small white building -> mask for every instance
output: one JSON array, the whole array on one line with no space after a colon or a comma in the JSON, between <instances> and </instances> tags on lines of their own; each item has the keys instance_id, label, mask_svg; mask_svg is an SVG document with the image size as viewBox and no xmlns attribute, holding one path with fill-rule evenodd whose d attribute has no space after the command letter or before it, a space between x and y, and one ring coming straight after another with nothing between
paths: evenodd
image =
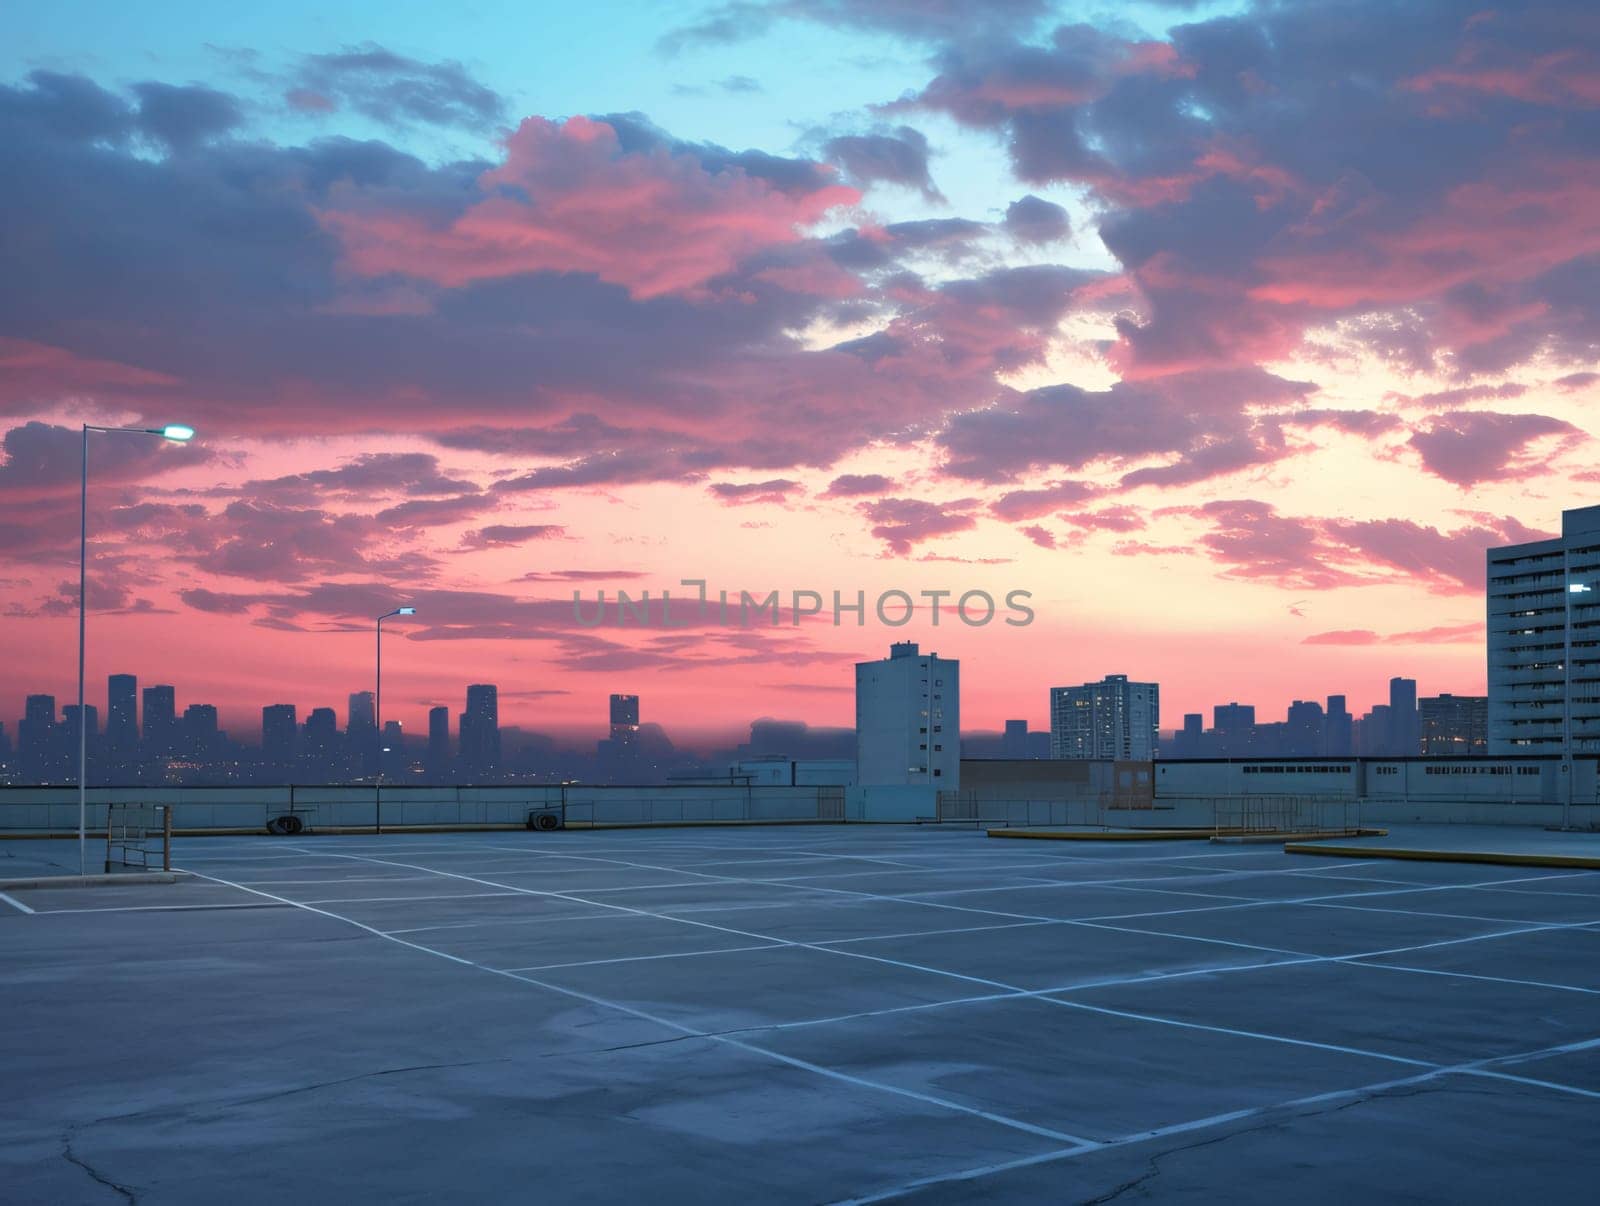
<instances>
[{"instance_id":1,"label":"small white building","mask_svg":"<svg viewBox=\"0 0 1600 1206\"><path fill-rule=\"evenodd\" d=\"M953 792L959 788L960 760L959 661L921 652L916 642L893 643L888 659L856 664L856 702L857 784L864 786L918 786Z\"/></svg>"},{"instance_id":2,"label":"small white building","mask_svg":"<svg viewBox=\"0 0 1600 1206\"><path fill-rule=\"evenodd\" d=\"M1159 684L1130 682L1126 675L1107 675L1102 682L1051 689L1050 699L1052 759L1146 761L1155 758L1159 732Z\"/></svg>"}]
</instances>

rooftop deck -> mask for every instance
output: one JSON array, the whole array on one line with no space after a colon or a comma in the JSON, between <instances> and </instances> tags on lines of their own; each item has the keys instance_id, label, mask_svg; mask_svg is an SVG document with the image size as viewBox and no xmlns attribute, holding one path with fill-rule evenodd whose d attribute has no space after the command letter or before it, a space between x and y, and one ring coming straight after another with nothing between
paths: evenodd
<instances>
[{"instance_id":1,"label":"rooftop deck","mask_svg":"<svg viewBox=\"0 0 1600 1206\"><path fill-rule=\"evenodd\" d=\"M1252 846L987 841L982 832L838 826L810 828L179 839L173 862L195 874L182 884L16 890L1 902L0 1197L23 1202L214 1203L357 1201L1000 1201L1416 1199L1590 1201L1600 1158L1600 872L1312 858ZM13 842L0 853L67 859L69 842Z\"/></svg>"}]
</instances>

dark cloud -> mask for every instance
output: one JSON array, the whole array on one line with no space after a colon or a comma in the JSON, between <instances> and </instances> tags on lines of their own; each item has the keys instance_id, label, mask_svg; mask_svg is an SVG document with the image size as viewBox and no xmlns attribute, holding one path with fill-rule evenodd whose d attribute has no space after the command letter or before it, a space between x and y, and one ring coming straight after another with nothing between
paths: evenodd
<instances>
[{"instance_id":1,"label":"dark cloud","mask_svg":"<svg viewBox=\"0 0 1600 1206\"><path fill-rule=\"evenodd\" d=\"M486 526L463 535L460 548L465 551L504 547L512 547L532 541L556 538L562 536L566 530L561 524L524 524L514 525L500 524Z\"/></svg>"},{"instance_id":2,"label":"dark cloud","mask_svg":"<svg viewBox=\"0 0 1600 1206\"><path fill-rule=\"evenodd\" d=\"M1138 315L1121 321L1117 364L1140 375L1277 359L1296 348L1308 327L1346 322L1345 333L1410 367L1489 373L1547 352L1583 361L1600 338L1600 293L1593 261L1593 54L1600 27L1592 6L1572 0L1547 0L1490 11L1469 0L1396 5L1377 0L1333 6L1292 1L1177 26L1166 41L1135 41L1086 26L1060 26L1046 43L1016 37L954 40L938 52L936 78L894 111L935 110L1003 136L1021 178L1087 188L1104 209L1100 234L1141 294Z\"/></svg>"},{"instance_id":3,"label":"dark cloud","mask_svg":"<svg viewBox=\"0 0 1600 1206\"><path fill-rule=\"evenodd\" d=\"M1271 504L1255 500L1225 500L1168 512L1190 516L1207 526L1198 543L1227 577L1264 583L1288 590L1317 590L1405 582L1445 595L1481 595L1484 588L1485 551L1487 547L1546 539L1549 534L1529 528L1511 517L1477 516L1470 523L1450 530L1402 519L1362 521L1281 515Z\"/></svg>"},{"instance_id":4,"label":"dark cloud","mask_svg":"<svg viewBox=\"0 0 1600 1206\"><path fill-rule=\"evenodd\" d=\"M890 131L858 135L835 136L823 143L822 152L825 158L840 165L851 178L864 185L883 183L918 189L929 199L942 200L942 195L934 184L929 171L929 149L926 137L914 128L902 125Z\"/></svg>"},{"instance_id":5,"label":"dark cloud","mask_svg":"<svg viewBox=\"0 0 1600 1206\"><path fill-rule=\"evenodd\" d=\"M734 0L714 6L697 19L661 37L657 47L669 56L701 46L725 45L764 35L778 22L786 19L807 20L830 26L889 34L915 40L935 42L989 37L1005 32L1031 30L1053 9L1048 0L822 0Z\"/></svg>"},{"instance_id":6,"label":"dark cloud","mask_svg":"<svg viewBox=\"0 0 1600 1206\"><path fill-rule=\"evenodd\" d=\"M1067 238L1072 233L1067 212L1062 206L1029 194L1008 204L1003 223L1004 229L1020 242L1038 244L1054 242Z\"/></svg>"},{"instance_id":7,"label":"dark cloud","mask_svg":"<svg viewBox=\"0 0 1600 1206\"><path fill-rule=\"evenodd\" d=\"M710 493L721 502L732 505L765 504L783 504L789 501L791 494L801 489L800 482L788 479L770 479L765 481L737 483L729 482L716 482L709 486Z\"/></svg>"},{"instance_id":8,"label":"dark cloud","mask_svg":"<svg viewBox=\"0 0 1600 1206\"><path fill-rule=\"evenodd\" d=\"M882 494L895 487L893 480L881 474L844 474L833 479L830 483L825 496L844 498L875 494Z\"/></svg>"},{"instance_id":9,"label":"dark cloud","mask_svg":"<svg viewBox=\"0 0 1600 1206\"><path fill-rule=\"evenodd\" d=\"M1542 415L1487 412L1461 412L1436 418L1412 435L1409 443L1420 455L1424 469L1464 489L1480 482L1530 476L1549 471L1550 448L1535 452L1532 446L1551 437L1560 437L1555 452L1568 449L1588 438L1585 433L1570 423Z\"/></svg>"},{"instance_id":10,"label":"dark cloud","mask_svg":"<svg viewBox=\"0 0 1600 1206\"><path fill-rule=\"evenodd\" d=\"M286 96L291 107L306 113L322 113L345 106L385 124L394 126L421 123L478 130L491 128L504 119L504 101L496 92L474 79L461 63L447 61L428 63L402 56L372 42L330 53L304 56Z\"/></svg>"},{"instance_id":11,"label":"dark cloud","mask_svg":"<svg viewBox=\"0 0 1600 1206\"><path fill-rule=\"evenodd\" d=\"M1254 369L1211 373L1188 373L1142 381L1122 381L1101 392L1068 385L1042 387L986 410L971 411L954 417L937 439L947 455L945 471L969 479L1006 482L1028 471L1056 467L1078 471L1103 460L1121 464L1151 457L1168 457L1166 464L1137 469L1123 476L1123 486L1186 484L1280 459L1288 451L1277 424L1244 413L1245 406L1284 405L1300 401L1316 387Z\"/></svg>"},{"instance_id":12,"label":"dark cloud","mask_svg":"<svg viewBox=\"0 0 1600 1206\"><path fill-rule=\"evenodd\" d=\"M199 85L175 86L157 82L134 84L133 90L140 100L135 121L142 132L174 152L187 152L209 140L228 133L243 123L243 114L237 101L231 96Z\"/></svg>"},{"instance_id":13,"label":"dark cloud","mask_svg":"<svg viewBox=\"0 0 1600 1206\"><path fill-rule=\"evenodd\" d=\"M972 529L976 526L976 518L970 513L979 500L967 498L938 503L925 500L905 498L886 498L870 503L861 503L859 509L872 525L872 535L884 541L891 553L903 556L909 555L917 544L939 536Z\"/></svg>"},{"instance_id":14,"label":"dark cloud","mask_svg":"<svg viewBox=\"0 0 1600 1206\"><path fill-rule=\"evenodd\" d=\"M82 430L35 421L7 430L0 440L0 495L8 500L45 495L71 495L74 507L79 486L83 446ZM147 479L176 464L196 465L209 459L209 453L201 447L179 446L152 436L114 432L90 432L89 439L90 478L96 487Z\"/></svg>"}]
</instances>

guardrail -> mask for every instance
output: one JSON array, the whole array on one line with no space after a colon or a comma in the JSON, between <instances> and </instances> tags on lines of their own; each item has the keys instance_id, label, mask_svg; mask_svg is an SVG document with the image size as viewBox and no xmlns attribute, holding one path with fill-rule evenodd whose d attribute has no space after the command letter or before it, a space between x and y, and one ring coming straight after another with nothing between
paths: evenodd
<instances>
[{"instance_id":1,"label":"guardrail","mask_svg":"<svg viewBox=\"0 0 1600 1206\"><path fill-rule=\"evenodd\" d=\"M536 814L554 814L573 827L723 822L844 822L844 788L820 786L673 785L651 786L469 786L434 788L385 786L381 793L382 828L524 826ZM376 828L380 805L372 786L297 786L277 788L92 788L88 794L88 825L104 833L113 807L161 804L170 805L173 827L181 832L228 830L292 833ZM76 833L79 809L73 788L0 788L0 836Z\"/></svg>"}]
</instances>

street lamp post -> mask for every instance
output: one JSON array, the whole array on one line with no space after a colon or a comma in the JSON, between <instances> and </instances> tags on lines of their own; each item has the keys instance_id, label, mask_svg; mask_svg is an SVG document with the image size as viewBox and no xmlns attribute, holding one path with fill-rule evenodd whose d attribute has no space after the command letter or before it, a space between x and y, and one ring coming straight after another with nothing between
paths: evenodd
<instances>
[{"instance_id":1,"label":"street lamp post","mask_svg":"<svg viewBox=\"0 0 1600 1206\"><path fill-rule=\"evenodd\" d=\"M85 699L87 521L88 446L90 432L150 434L175 442L186 442L194 437L194 428L182 425L169 425L159 428L114 427L83 424L80 490L80 567L78 601L78 660L77 725L79 730L78 769L78 793L79 797L78 840L80 860L80 875L87 873L86 841L86 789L87 729Z\"/></svg>"},{"instance_id":2,"label":"street lamp post","mask_svg":"<svg viewBox=\"0 0 1600 1206\"><path fill-rule=\"evenodd\" d=\"M381 833L381 791L384 755L387 751L383 745L383 733L381 707L381 637L383 620L393 617L415 615L415 606L402 606L380 616L376 621L376 639L374 721L378 753L377 769L375 781L375 814L374 833Z\"/></svg>"}]
</instances>

